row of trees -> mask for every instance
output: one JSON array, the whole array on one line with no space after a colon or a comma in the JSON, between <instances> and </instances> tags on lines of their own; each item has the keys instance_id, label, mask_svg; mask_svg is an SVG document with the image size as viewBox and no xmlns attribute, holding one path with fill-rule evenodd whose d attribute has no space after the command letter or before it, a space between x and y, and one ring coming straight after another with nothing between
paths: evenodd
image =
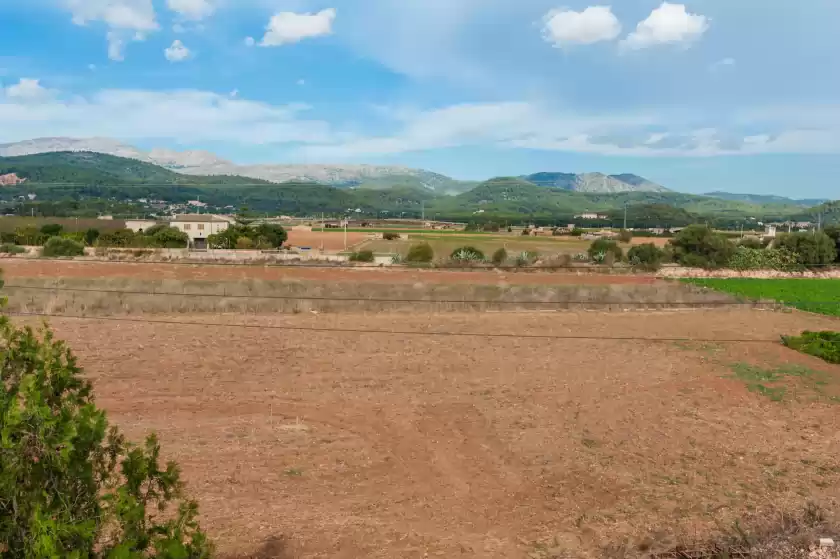
<instances>
[{"instance_id":1,"label":"row of trees","mask_svg":"<svg viewBox=\"0 0 840 559\"><path fill-rule=\"evenodd\" d=\"M288 237L287 233L282 226L271 224L261 224L254 227L242 224L232 224L225 231L209 236L208 241L209 248L220 249L276 249L282 247Z\"/></svg>"}]
</instances>

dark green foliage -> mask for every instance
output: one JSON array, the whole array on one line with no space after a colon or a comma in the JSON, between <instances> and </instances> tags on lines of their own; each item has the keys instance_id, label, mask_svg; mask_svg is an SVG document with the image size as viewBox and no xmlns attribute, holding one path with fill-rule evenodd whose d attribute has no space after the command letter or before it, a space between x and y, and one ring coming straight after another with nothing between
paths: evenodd
<instances>
[{"instance_id":1,"label":"dark green foliage","mask_svg":"<svg viewBox=\"0 0 840 559\"><path fill-rule=\"evenodd\" d=\"M743 247L749 249L755 249L757 250L765 248L764 243L759 239L755 237L744 237L738 241L738 246Z\"/></svg>"},{"instance_id":2,"label":"dark green foliage","mask_svg":"<svg viewBox=\"0 0 840 559\"><path fill-rule=\"evenodd\" d=\"M607 255L612 254L613 261L620 261L623 257L623 251L614 240L603 239L597 239L593 241L588 250L589 257L595 260L599 259L599 254Z\"/></svg>"},{"instance_id":3,"label":"dark green foliage","mask_svg":"<svg viewBox=\"0 0 840 559\"><path fill-rule=\"evenodd\" d=\"M251 242L248 248L273 249L280 248L287 239L287 232L280 225L264 224L254 227L236 224L229 226L226 230L208 237L209 248L222 249L228 249L239 248L241 239L246 238Z\"/></svg>"},{"instance_id":4,"label":"dark green foliage","mask_svg":"<svg viewBox=\"0 0 840 559\"><path fill-rule=\"evenodd\" d=\"M24 247L17 245L8 243L0 245L0 253L9 254L21 254L26 252L26 249Z\"/></svg>"},{"instance_id":5,"label":"dark green foliage","mask_svg":"<svg viewBox=\"0 0 840 559\"><path fill-rule=\"evenodd\" d=\"M84 255L84 244L70 239L59 237L51 237L44 245L42 255L45 257L71 257Z\"/></svg>"},{"instance_id":6,"label":"dark green foliage","mask_svg":"<svg viewBox=\"0 0 840 559\"><path fill-rule=\"evenodd\" d=\"M100 236L100 233L98 229L90 228L84 232L84 238L86 245L90 246L94 246L94 245Z\"/></svg>"},{"instance_id":7,"label":"dark green foliage","mask_svg":"<svg viewBox=\"0 0 840 559\"><path fill-rule=\"evenodd\" d=\"M212 547L196 524L196 503L181 501L182 487L177 464L159 465L160 446L152 435L141 448L128 444L115 427L109 427L105 413L96 407L90 386L69 349L45 328L38 337L31 328L15 329L5 316L0 319L0 417L4 418L0 428L0 557L42 558L55 557L105 559L209 559ZM160 515L168 507L172 514Z\"/></svg>"},{"instance_id":8,"label":"dark green foliage","mask_svg":"<svg viewBox=\"0 0 840 559\"><path fill-rule=\"evenodd\" d=\"M370 263L374 262L375 258L373 252L369 250L361 250L363 251L353 252L348 259L352 262L359 262Z\"/></svg>"},{"instance_id":9,"label":"dark green foliage","mask_svg":"<svg viewBox=\"0 0 840 559\"><path fill-rule=\"evenodd\" d=\"M832 226L824 229L824 233L835 242L835 248L837 255L834 262L840 262L840 226Z\"/></svg>"},{"instance_id":10,"label":"dark green foliage","mask_svg":"<svg viewBox=\"0 0 840 559\"><path fill-rule=\"evenodd\" d=\"M634 246L628 251L628 260L634 266L647 271L655 271L660 268L665 256L665 252L652 243L647 243Z\"/></svg>"},{"instance_id":11,"label":"dark green foliage","mask_svg":"<svg viewBox=\"0 0 840 559\"><path fill-rule=\"evenodd\" d=\"M43 245L49 237L40 232L41 231L33 227L25 227L15 230L15 242L20 245L35 246Z\"/></svg>"},{"instance_id":12,"label":"dark green foliage","mask_svg":"<svg viewBox=\"0 0 840 559\"><path fill-rule=\"evenodd\" d=\"M429 263L433 261L434 257L434 252L430 244L426 243L422 243L411 246L405 259L406 262L415 263Z\"/></svg>"},{"instance_id":13,"label":"dark green foliage","mask_svg":"<svg viewBox=\"0 0 840 559\"><path fill-rule=\"evenodd\" d=\"M528 228L526 228L521 231L521 235L524 236L528 236L531 234L531 230Z\"/></svg>"},{"instance_id":14,"label":"dark green foliage","mask_svg":"<svg viewBox=\"0 0 840 559\"><path fill-rule=\"evenodd\" d=\"M58 224L47 224L41 227L40 232L48 237L60 236L63 231L63 226Z\"/></svg>"},{"instance_id":15,"label":"dark green foliage","mask_svg":"<svg viewBox=\"0 0 840 559\"><path fill-rule=\"evenodd\" d=\"M238 250L250 250L254 248L254 242L248 237L239 237L236 241L235 248Z\"/></svg>"},{"instance_id":16,"label":"dark green foliage","mask_svg":"<svg viewBox=\"0 0 840 559\"><path fill-rule=\"evenodd\" d=\"M157 248L184 248L188 246L189 238L187 234L179 230L172 227L165 226L157 230L155 227L149 229L149 233L143 236L147 238L152 238L147 242L146 246Z\"/></svg>"},{"instance_id":17,"label":"dark green foliage","mask_svg":"<svg viewBox=\"0 0 840 559\"><path fill-rule=\"evenodd\" d=\"M800 232L781 235L777 240L776 248L784 248L797 255L798 262L804 266L819 266L833 263L837 257L835 241L821 230L817 232Z\"/></svg>"},{"instance_id":18,"label":"dark green foliage","mask_svg":"<svg viewBox=\"0 0 840 559\"><path fill-rule=\"evenodd\" d=\"M384 232L383 235L383 240L389 241L393 240L397 240L401 238L399 233L389 232Z\"/></svg>"},{"instance_id":19,"label":"dark green foliage","mask_svg":"<svg viewBox=\"0 0 840 559\"><path fill-rule=\"evenodd\" d=\"M288 236L284 228L278 225L268 224L263 224L251 229L252 233L249 235L259 248L280 248L286 241Z\"/></svg>"},{"instance_id":20,"label":"dark green foliage","mask_svg":"<svg viewBox=\"0 0 840 559\"><path fill-rule=\"evenodd\" d=\"M734 244L724 236L716 233L706 225L691 225L681 230L670 242L676 261L684 266L705 268L710 269L719 268L727 265L735 250Z\"/></svg>"},{"instance_id":21,"label":"dark green foliage","mask_svg":"<svg viewBox=\"0 0 840 559\"><path fill-rule=\"evenodd\" d=\"M805 331L802 335L797 337L791 336L783 336L782 341L784 345L790 348L807 354L812 355L831 363L840 364L840 332L824 331L819 332Z\"/></svg>"},{"instance_id":22,"label":"dark green foliage","mask_svg":"<svg viewBox=\"0 0 840 559\"><path fill-rule=\"evenodd\" d=\"M145 236L135 234L131 229L121 229L116 231L101 233L95 242L96 246L119 248L141 248L145 247Z\"/></svg>"},{"instance_id":23,"label":"dark green foliage","mask_svg":"<svg viewBox=\"0 0 840 559\"><path fill-rule=\"evenodd\" d=\"M450 256L451 260L459 262L479 262L484 261L485 257L483 251L471 246L466 246L454 250Z\"/></svg>"},{"instance_id":24,"label":"dark green foliage","mask_svg":"<svg viewBox=\"0 0 840 559\"><path fill-rule=\"evenodd\" d=\"M578 237L582 236L585 232L585 230L581 228L576 227L570 232L570 236Z\"/></svg>"},{"instance_id":25,"label":"dark green foliage","mask_svg":"<svg viewBox=\"0 0 840 559\"><path fill-rule=\"evenodd\" d=\"M489 221L483 225L482 230L486 232L499 232L501 228L499 224L493 221Z\"/></svg>"},{"instance_id":26,"label":"dark green foliage","mask_svg":"<svg viewBox=\"0 0 840 559\"><path fill-rule=\"evenodd\" d=\"M491 260L493 264L498 266L504 264L508 258L508 253L506 249L502 247L496 250L493 254Z\"/></svg>"},{"instance_id":27,"label":"dark green foliage","mask_svg":"<svg viewBox=\"0 0 840 559\"><path fill-rule=\"evenodd\" d=\"M16 241L16 234L11 231L2 231L0 234L0 242L5 243L9 243L14 244Z\"/></svg>"}]
</instances>

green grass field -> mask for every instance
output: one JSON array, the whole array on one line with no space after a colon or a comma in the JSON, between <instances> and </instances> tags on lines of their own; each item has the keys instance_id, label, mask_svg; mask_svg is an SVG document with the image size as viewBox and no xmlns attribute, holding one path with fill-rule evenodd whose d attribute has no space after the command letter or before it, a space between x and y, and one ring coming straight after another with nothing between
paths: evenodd
<instances>
[{"instance_id":1,"label":"green grass field","mask_svg":"<svg viewBox=\"0 0 840 559\"><path fill-rule=\"evenodd\" d=\"M709 288L752 299L771 299L805 311L834 316L840 316L840 279L753 279L732 278L728 279L688 279L683 281L697 286Z\"/></svg>"}]
</instances>

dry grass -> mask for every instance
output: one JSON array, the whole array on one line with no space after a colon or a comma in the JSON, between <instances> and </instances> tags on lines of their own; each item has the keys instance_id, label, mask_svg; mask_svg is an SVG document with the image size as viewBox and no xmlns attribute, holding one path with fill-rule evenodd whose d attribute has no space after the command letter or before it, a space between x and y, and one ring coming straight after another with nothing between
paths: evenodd
<instances>
[{"instance_id":1,"label":"dry grass","mask_svg":"<svg viewBox=\"0 0 840 559\"><path fill-rule=\"evenodd\" d=\"M730 373L733 362L769 369L788 363L822 371L830 383L840 383L840 369L773 343L696 346L661 342L597 339L622 336L778 339L779 334L806 329L837 329L837 320L795 313L732 311L523 314L415 313L410 314L245 316L213 316L213 321L250 322L264 328L210 327L206 315L180 316L195 325L126 323L54 319L56 332L73 347L94 384L99 402L133 439L157 430L167 455L181 463L189 491L201 502L202 522L224 553L255 557L319 558L546 557L638 557L730 533L738 520L748 533L755 529L749 518L778 519L801 513L809 501L837 511L840 471L837 404L800 397L777 402L751 391ZM593 336L589 339L556 340L299 331L301 327Z\"/></svg>"}]
</instances>

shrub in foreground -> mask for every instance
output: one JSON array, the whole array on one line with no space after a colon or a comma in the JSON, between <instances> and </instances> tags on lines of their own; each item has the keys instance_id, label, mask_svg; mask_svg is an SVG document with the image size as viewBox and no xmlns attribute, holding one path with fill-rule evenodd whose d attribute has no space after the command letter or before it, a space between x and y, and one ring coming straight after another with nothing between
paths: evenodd
<instances>
[{"instance_id":1,"label":"shrub in foreground","mask_svg":"<svg viewBox=\"0 0 840 559\"><path fill-rule=\"evenodd\" d=\"M589 246L588 253L591 259L597 262L603 262L606 258L606 254L611 254L614 261L620 261L623 257L623 251L615 241L607 239L597 239Z\"/></svg>"},{"instance_id":2,"label":"shrub in foreground","mask_svg":"<svg viewBox=\"0 0 840 559\"><path fill-rule=\"evenodd\" d=\"M737 270L767 270L794 271L802 267L798 260L798 256L785 248L775 249L756 249L739 246L728 263L728 267Z\"/></svg>"},{"instance_id":3,"label":"shrub in foreground","mask_svg":"<svg viewBox=\"0 0 840 559\"><path fill-rule=\"evenodd\" d=\"M84 244L70 239L58 237L51 237L45 244L43 248L42 255L46 257L67 257L80 256L84 255Z\"/></svg>"},{"instance_id":4,"label":"shrub in foreground","mask_svg":"<svg viewBox=\"0 0 840 559\"><path fill-rule=\"evenodd\" d=\"M404 261L412 263L429 263L433 261L434 257L434 252L430 244L426 243L422 243L411 246Z\"/></svg>"},{"instance_id":5,"label":"shrub in foreground","mask_svg":"<svg viewBox=\"0 0 840 559\"><path fill-rule=\"evenodd\" d=\"M665 252L652 243L645 243L631 248L628 252L628 259L632 266L645 270L650 271L659 270L665 256Z\"/></svg>"},{"instance_id":6,"label":"shrub in foreground","mask_svg":"<svg viewBox=\"0 0 840 559\"><path fill-rule=\"evenodd\" d=\"M450 259L456 262L483 262L485 259L484 253L480 250L471 246L466 246L454 250L450 256Z\"/></svg>"},{"instance_id":7,"label":"shrub in foreground","mask_svg":"<svg viewBox=\"0 0 840 559\"><path fill-rule=\"evenodd\" d=\"M358 262L371 263L375 260L373 251L368 250L364 250L360 251L351 253L349 257L349 261L354 262Z\"/></svg>"},{"instance_id":8,"label":"shrub in foreground","mask_svg":"<svg viewBox=\"0 0 840 559\"><path fill-rule=\"evenodd\" d=\"M196 523L197 504L181 500L182 488L178 466L173 462L160 466L160 446L153 435L140 447L128 443L115 427L109 427L105 413L95 406L91 384L85 379L69 349L44 328L38 336L31 328L16 329L5 316L0 319L0 355L4 364L0 371L0 415L3 419L0 452L0 557L36 557L198 559L210 558L211 545Z\"/></svg>"},{"instance_id":9,"label":"shrub in foreground","mask_svg":"<svg viewBox=\"0 0 840 559\"><path fill-rule=\"evenodd\" d=\"M505 263L508 258L508 254L506 249L503 247L496 250L493 254L491 260L494 265L499 266Z\"/></svg>"},{"instance_id":10,"label":"shrub in foreground","mask_svg":"<svg viewBox=\"0 0 840 559\"><path fill-rule=\"evenodd\" d=\"M633 238L633 234L630 230L622 229L619 233L618 239L622 243L626 244L631 242Z\"/></svg>"},{"instance_id":11,"label":"shrub in foreground","mask_svg":"<svg viewBox=\"0 0 840 559\"><path fill-rule=\"evenodd\" d=\"M735 250L735 246L728 238L715 232L706 225L691 225L681 230L670 242L675 261L685 266L710 269L723 267L728 264Z\"/></svg>"},{"instance_id":12,"label":"shrub in foreground","mask_svg":"<svg viewBox=\"0 0 840 559\"><path fill-rule=\"evenodd\" d=\"M389 232L384 232L383 235L383 240L390 241L394 240L398 240L400 239L400 235L399 233Z\"/></svg>"},{"instance_id":13,"label":"shrub in foreground","mask_svg":"<svg viewBox=\"0 0 840 559\"><path fill-rule=\"evenodd\" d=\"M823 232L801 232L781 235L777 240L776 248L784 248L797 255L798 262L804 266L820 266L833 263L837 256L835 241Z\"/></svg>"},{"instance_id":14,"label":"shrub in foreground","mask_svg":"<svg viewBox=\"0 0 840 559\"><path fill-rule=\"evenodd\" d=\"M840 332L824 331L818 332L804 331L801 336L783 336L782 339L783 344L790 348L822 359L831 363L840 364Z\"/></svg>"},{"instance_id":15,"label":"shrub in foreground","mask_svg":"<svg viewBox=\"0 0 840 559\"><path fill-rule=\"evenodd\" d=\"M7 254L21 254L26 252L25 248L21 246L13 244L7 244L9 243L0 245L0 253Z\"/></svg>"}]
</instances>

